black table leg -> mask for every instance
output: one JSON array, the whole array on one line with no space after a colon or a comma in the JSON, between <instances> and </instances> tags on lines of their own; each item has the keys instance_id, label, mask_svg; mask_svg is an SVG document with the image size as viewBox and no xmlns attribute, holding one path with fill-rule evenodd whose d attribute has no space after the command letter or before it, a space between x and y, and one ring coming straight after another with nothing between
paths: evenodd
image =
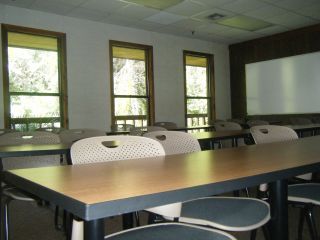
<instances>
[{"instance_id":1,"label":"black table leg","mask_svg":"<svg viewBox=\"0 0 320 240\"><path fill-rule=\"evenodd\" d=\"M270 234L272 240L288 240L288 202L287 197L288 193L287 180L279 180L270 184L270 197L271 215L271 219L269 223Z\"/></svg>"},{"instance_id":2,"label":"black table leg","mask_svg":"<svg viewBox=\"0 0 320 240\"><path fill-rule=\"evenodd\" d=\"M103 240L104 238L105 233L104 232L104 219L95 219L97 220L85 221L84 226L84 239L87 240Z\"/></svg>"}]
</instances>

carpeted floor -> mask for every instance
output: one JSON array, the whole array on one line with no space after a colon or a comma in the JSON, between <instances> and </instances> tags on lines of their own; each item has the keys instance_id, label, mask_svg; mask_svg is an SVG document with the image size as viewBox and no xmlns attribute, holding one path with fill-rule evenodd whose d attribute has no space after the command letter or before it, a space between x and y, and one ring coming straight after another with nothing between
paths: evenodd
<instances>
[{"instance_id":1,"label":"carpeted floor","mask_svg":"<svg viewBox=\"0 0 320 240\"><path fill-rule=\"evenodd\" d=\"M62 240L66 238L63 232L55 230L53 222L53 210L47 207L39 207L37 204L28 202L15 201L10 204L11 215L11 240ZM290 240L296 240L297 236L297 230L299 211L297 208L289 207L289 218ZM106 232L109 233L121 230L121 226L122 222L120 216L107 219L106 224ZM240 240L249 240L250 236L248 232L244 233L231 233ZM306 225L305 227L303 240L308 240L310 239ZM318 209L315 214L319 226L320 222L320 212ZM258 230L257 240L263 240L262 231ZM146 215L142 213L142 222L146 223Z\"/></svg>"}]
</instances>

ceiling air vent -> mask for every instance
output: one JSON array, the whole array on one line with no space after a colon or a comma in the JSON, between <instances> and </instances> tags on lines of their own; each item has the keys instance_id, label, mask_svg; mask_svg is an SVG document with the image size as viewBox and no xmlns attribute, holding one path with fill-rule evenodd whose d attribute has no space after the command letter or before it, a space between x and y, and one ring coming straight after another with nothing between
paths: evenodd
<instances>
[{"instance_id":1,"label":"ceiling air vent","mask_svg":"<svg viewBox=\"0 0 320 240\"><path fill-rule=\"evenodd\" d=\"M214 13L212 14L208 16L207 15L207 19L212 20L213 21L218 20L224 17L225 17L225 15L217 13Z\"/></svg>"}]
</instances>

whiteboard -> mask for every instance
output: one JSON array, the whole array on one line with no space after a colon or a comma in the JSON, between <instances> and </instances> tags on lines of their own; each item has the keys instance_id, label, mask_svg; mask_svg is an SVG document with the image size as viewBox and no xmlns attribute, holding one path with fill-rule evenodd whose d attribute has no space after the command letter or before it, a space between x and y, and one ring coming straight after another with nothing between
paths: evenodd
<instances>
[{"instance_id":1,"label":"whiteboard","mask_svg":"<svg viewBox=\"0 0 320 240\"><path fill-rule=\"evenodd\" d=\"M247 115L285 114L312 113L320 113L320 52L311 53L278 59L247 64L245 65L246 77L246 89Z\"/></svg>"}]
</instances>

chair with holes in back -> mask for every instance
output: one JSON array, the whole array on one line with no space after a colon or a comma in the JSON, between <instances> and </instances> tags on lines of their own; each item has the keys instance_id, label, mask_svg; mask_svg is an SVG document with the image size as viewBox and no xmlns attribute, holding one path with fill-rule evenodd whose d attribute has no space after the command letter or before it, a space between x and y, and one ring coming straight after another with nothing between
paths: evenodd
<instances>
[{"instance_id":1,"label":"chair with holes in back","mask_svg":"<svg viewBox=\"0 0 320 240\"><path fill-rule=\"evenodd\" d=\"M49 132L34 131L36 132L8 132L4 134L0 135L0 145L11 145L34 144L56 144L60 143L59 135ZM8 170L20 168L42 167L47 166L53 166L60 165L60 155L49 155L47 156L18 157L2 158L3 170ZM10 236L10 231L8 219L9 215L9 205L12 200L32 201L36 200L29 194L24 193L22 190L19 190L12 186L4 185L2 193L2 201L1 205L3 222L2 220L4 234L3 235L5 240L8 240Z\"/></svg>"},{"instance_id":2,"label":"chair with holes in back","mask_svg":"<svg viewBox=\"0 0 320 240\"><path fill-rule=\"evenodd\" d=\"M165 155L164 150L160 143L152 139L138 136L104 136L102 137L96 137L80 140L74 143L71 148L71 157L73 165L80 164L84 164L108 161L113 161L143 158L150 157L159 157ZM206 240L235 240L235 238L230 235L218 230L210 230L205 228L187 225L179 223L166 223L164 224L158 224L135 228L106 236L106 239L112 240L135 239L148 239L151 235L153 239L158 240L177 239L192 240L196 238ZM73 239L75 239L77 233L79 237L83 236L83 224L79 221L74 221L74 226L78 227L73 229ZM180 217L181 204L177 204L170 204L169 206L174 206L175 210L175 217ZM174 237L168 237L169 234Z\"/></svg>"},{"instance_id":3,"label":"chair with holes in back","mask_svg":"<svg viewBox=\"0 0 320 240\"><path fill-rule=\"evenodd\" d=\"M320 184L312 183L310 182L312 174L308 174L300 175L295 178L303 179L304 183L297 184L293 184L288 186L288 200L297 206L302 206L300 215L300 219L298 231L298 239L302 240L302 234L304 219L308 219L307 220L309 227L312 240L318 240L318 236L314 219L313 208L320 205ZM298 139L297 133L290 128L284 126L268 125L263 126L255 126L250 129L251 133L256 144L259 144L277 142L290 141ZM267 189L266 183L262 190L266 191ZM309 179L309 183L305 182Z\"/></svg>"},{"instance_id":4,"label":"chair with holes in back","mask_svg":"<svg viewBox=\"0 0 320 240\"><path fill-rule=\"evenodd\" d=\"M216 122L214 125L214 127L217 132L222 131L233 131L242 130L242 128L240 124L233 122ZM233 143L232 140L223 140L221 141L220 142L220 147L223 148L233 147ZM244 139L235 139L235 141L237 141L235 145L238 146L242 146L247 145L244 143Z\"/></svg>"},{"instance_id":5,"label":"chair with holes in back","mask_svg":"<svg viewBox=\"0 0 320 240\"><path fill-rule=\"evenodd\" d=\"M247 124L249 128L255 126L265 125L269 125L269 122L263 120L255 119L251 119L253 120L248 120L246 124Z\"/></svg>"},{"instance_id":6,"label":"chair with holes in back","mask_svg":"<svg viewBox=\"0 0 320 240\"><path fill-rule=\"evenodd\" d=\"M104 136L106 135L105 131L97 129L84 128L82 129L68 129L62 130L59 134L60 138L62 143L68 143L70 144L81 139L86 138L98 136Z\"/></svg>"},{"instance_id":7,"label":"chair with holes in back","mask_svg":"<svg viewBox=\"0 0 320 240\"><path fill-rule=\"evenodd\" d=\"M168 130L173 130L177 128L177 124L173 122L167 122L164 121L160 122L156 122L152 125L157 126L159 126L164 128Z\"/></svg>"},{"instance_id":8,"label":"chair with holes in back","mask_svg":"<svg viewBox=\"0 0 320 240\"><path fill-rule=\"evenodd\" d=\"M266 239L269 236L265 224L270 220L270 209L268 203L261 200L252 198L228 197L213 197L211 196L184 202L182 203L181 216L177 219L180 222L211 227L227 231L252 231L251 239L254 239L256 234L256 229L263 227ZM171 131L159 131L144 134L145 137L151 138L161 143L165 151L166 155L188 153L202 151L198 142L190 133ZM151 208L146 210L160 215L158 209Z\"/></svg>"},{"instance_id":9,"label":"chair with holes in back","mask_svg":"<svg viewBox=\"0 0 320 240\"><path fill-rule=\"evenodd\" d=\"M166 131L167 129L163 127L157 126L147 126L147 132L160 131Z\"/></svg>"}]
</instances>

